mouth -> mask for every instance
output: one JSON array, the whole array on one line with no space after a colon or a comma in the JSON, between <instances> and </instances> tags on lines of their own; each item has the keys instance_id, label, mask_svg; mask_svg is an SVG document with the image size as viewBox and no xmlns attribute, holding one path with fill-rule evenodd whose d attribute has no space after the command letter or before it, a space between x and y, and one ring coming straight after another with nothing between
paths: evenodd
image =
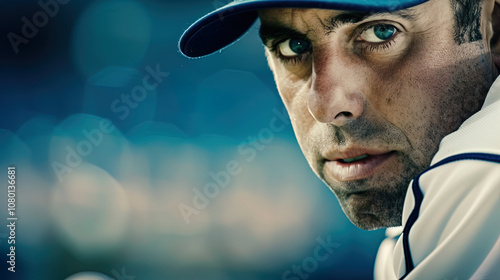
<instances>
[{"instance_id":1,"label":"mouth","mask_svg":"<svg viewBox=\"0 0 500 280\"><path fill-rule=\"evenodd\" d=\"M351 158L343 159L339 159L339 162L343 163L347 163L347 164L355 162L362 160L363 160L369 157L369 155L363 155L359 156Z\"/></svg>"},{"instance_id":2,"label":"mouth","mask_svg":"<svg viewBox=\"0 0 500 280\"><path fill-rule=\"evenodd\" d=\"M396 151L390 151L388 152L357 152L357 155L350 155L341 157L337 157L330 160L326 159L324 166L324 171L325 175L330 176L337 181L342 182L364 179L373 175L386 164L391 159L395 157Z\"/></svg>"}]
</instances>

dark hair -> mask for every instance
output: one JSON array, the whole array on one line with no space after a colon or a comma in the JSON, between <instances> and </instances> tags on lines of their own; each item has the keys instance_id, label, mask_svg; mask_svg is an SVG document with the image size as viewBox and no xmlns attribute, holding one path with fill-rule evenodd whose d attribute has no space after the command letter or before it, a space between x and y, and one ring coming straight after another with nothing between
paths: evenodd
<instances>
[{"instance_id":1,"label":"dark hair","mask_svg":"<svg viewBox=\"0 0 500 280\"><path fill-rule=\"evenodd\" d=\"M460 44L477 41L482 39L482 35L480 29L480 23L482 7L483 0L451 0L452 7L455 13L455 41Z\"/></svg>"}]
</instances>

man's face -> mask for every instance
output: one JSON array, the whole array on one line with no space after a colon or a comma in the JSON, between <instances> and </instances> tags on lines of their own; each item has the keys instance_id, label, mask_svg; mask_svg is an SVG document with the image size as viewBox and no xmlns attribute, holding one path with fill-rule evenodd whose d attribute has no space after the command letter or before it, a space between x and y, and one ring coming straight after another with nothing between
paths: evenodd
<instances>
[{"instance_id":1,"label":"man's face","mask_svg":"<svg viewBox=\"0 0 500 280\"><path fill-rule=\"evenodd\" d=\"M480 108L496 73L490 61L486 39L460 45L454 41L455 20L450 1L432 0L424 4L394 13L368 14L316 9L270 9L259 12L262 25L261 34L265 44L270 66L273 71L279 92L290 115L299 144L312 169L334 192L348 218L358 227L368 229L400 225L404 199L409 181L428 166L442 138L457 129L462 122Z\"/></svg>"}]
</instances>

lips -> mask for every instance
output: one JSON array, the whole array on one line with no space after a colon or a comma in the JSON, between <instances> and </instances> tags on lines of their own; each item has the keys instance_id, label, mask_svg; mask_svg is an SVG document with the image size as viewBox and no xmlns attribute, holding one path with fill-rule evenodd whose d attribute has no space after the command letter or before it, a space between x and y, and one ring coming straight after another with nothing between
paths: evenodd
<instances>
[{"instance_id":1,"label":"lips","mask_svg":"<svg viewBox=\"0 0 500 280\"><path fill-rule=\"evenodd\" d=\"M363 179L371 176L374 174L395 155L394 151L385 152L385 151L349 150L343 153L335 155L327 158L324 165L324 169L325 175L329 175L339 182L343 182Z\"/></svg>"}]
</instances>

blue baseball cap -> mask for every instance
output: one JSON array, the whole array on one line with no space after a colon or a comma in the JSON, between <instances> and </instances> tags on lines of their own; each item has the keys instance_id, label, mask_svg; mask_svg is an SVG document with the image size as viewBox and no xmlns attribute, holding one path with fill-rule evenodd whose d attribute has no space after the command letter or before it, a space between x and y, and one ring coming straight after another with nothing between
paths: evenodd
<instances>
[{"instance_id":1,"label":"blue baseball cap","mask_svg":"<svg viewBox=\"0 0 500 280\"><path fill-rule=\"evenodd\" d=\"M209 55L230 45L236 41L246 33L254 23L258 17L257 11L261 9L272 8L311 8L330 9L363 12L373 12L394 11L403 9L418 5L429 0L234 0L234 1L206 15L198 20L187 29L182 36L179 42L179 49L185 56L194 58Z\"/></svg>"}]
</instances>

